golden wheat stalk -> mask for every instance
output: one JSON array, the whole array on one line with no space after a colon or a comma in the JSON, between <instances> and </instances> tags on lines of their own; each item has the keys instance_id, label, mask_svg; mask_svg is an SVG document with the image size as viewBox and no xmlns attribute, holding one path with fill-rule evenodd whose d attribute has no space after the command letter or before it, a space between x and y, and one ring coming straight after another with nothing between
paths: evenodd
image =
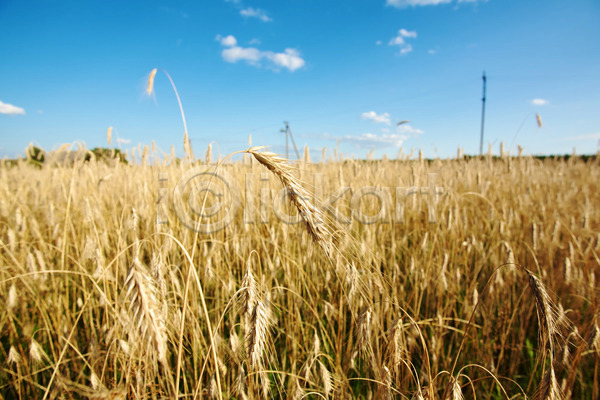
<instances>
[{"instance_id":1,"label":"golden wheat stalk","mask_svg":"<svg viewBox=\"0 0 600 400\"><path fill-rule=\"evenodd\" d=\"M550 367L543 376L542 381L539 388L536 392L533 397L534 399L545 400L561 400L563 397L557 380L555 374L554 368L551 365Z\"/></svg>"},{"instance_id":2,"label":"golden wheat stalk","mask_svg":"<svg viewBox=\"0 0 600 400\"><path fill-rule=\"evenodd\" d=\"M210 144L208 145L205 157L205 163L207 164L211 164L212 162L212 143L208 143Z\"/></svg>"},{"instance_id":3,"label":"golden wheat stalk","mask_svg":"<svg viewBox=\"0 0 600 400\"><path fill-rule=\"evenodd\" d=\"M320 369L320 373L321 379L323 383L323 390L326 397L327 398L329 398L331 393L332 392L334 388L333 379L331 375L331 373L323 363L319 360L318 362Z\"/></svg>"},{"instance_id":4,"label":"golden wheat stalk","mask_svg":"<svg viewBox=\"0 0 600 400\"><path fill-rule=\"evenodd\" d=\"M549 366L543 377L535 397L542 400L558 400L563 398L556 378L554 365L555 361L555 336L560 335L558 328L559 322L551 299L541 280L530 271L523 268L528 277L529 285L533 293L536 305L536 309L540 328L541 346L547 346L549 357Z\"/></svg>"},{"instance_id":5,"label":"golden wheat stalk","mask_svg":"<svg viewBox=\"0 0 600 400\"><path fill-rule=\"evenodd\" d=\"M150 96L153 92L154 82L155 76L157 72L157 68L154 68L150 73L148 78L147 85L147 89L146 91L148 96Z\"/></svg>"},{"instance_id":6,"label":"golden wheat stalk","mask_svg":"<svg viewBox=\"0 0 600 400\"><path fill-rule=\"evenodd\" d=\"M48 357L44 351L42 347L36 340L32 338L31 340L29 353L32 364L33 365L40 366L44 360L44 359L48 359Z\"/></svg>"},{"instance_id":7,"label":"golden wheat stalk","mask_svg":"<svg viewBox=\"0 0 600 400\"><path fill-rule=\"evenodd\" d=\"M262 364L262 355L267 343L268 331L272 321L270 311L266 299L262 298L256 299L256 304L250 317L245 339L246 339L247 354L250 361L250 365L256 368L260 368Z\"/></svg>"},{"instance_id":8,"label":"golden wheat stalk","mask_svg":"<svg viewBox=\"0 0 600 400\"><path fill-rule=\"evenodd\" d=\"M252 315L257 302L258 292L258 284L255 279L252 273L250 267L246 273L244 277L242 283L242 287L245 289L242 293L242 303L244 311L247 315Z\"/></svg>"},{"instance_id":9,"label":"golden wheat stalk","mask_svg":"<svg viewBox=\"0 0 600 400\"><path fill-rule=\"evenodd\" d=\"M391 330L388 336L388 341L385 360L390 363L393 370L395 369L407 360L407 351L404 336L404 331L402 318L400 318L394 322Z\"/></svg>"},{"instance_id":10,"label":"golden wheat stalk","mask_svg":"<svg viewBox=\"0 0 600 400\"><path fill-rule=\"evenodd\" d=\"M600 313L597 313L594 319L594 322L587 341L589 346L592 350L596 352L598 358L600 355Z\"/></svg>"},{"instance_id":11,"label":"golden wheat stalk","mask_svg":"<svg viewBox=\"0 0 600 400\"><path fill-rule=\"evenodd\" d=\"M453 379L452 390L452 400L464 400L464 397L462 393L461 387L457 379Z\"/></svg>"},{"instance_id":12,"label":"golden wheat stalk","mask_svg":"<svg viewBox=\"0 0 600 400\"><path fill-rule=\"evenodd\" d=\"M8 293L6 304L6 311L12 311L18 304L18 297L16 288L14 282L10 287Z\"/></svg>"},{"instance_id":13,"label":"golden wheat stalk","mask_svg":"<svg viewBox=\"0 0 600 400\"><path fill-rule=\"evenodd\" d=\"M357 322L357 337L356 344L360 353L367 354L370 350L371 333L372 323L372 310L369 308L362 313Z\"/></svg>"},{"instance_id":14,"label":"golden wheat stalk","mask_svg":"<svg viewBox=\"0 0 600 400\"><path fill-rule=\"evenodd\" d=\"M552 305L552 301L543 284L538 277L534 275L531 271L524 269L525 272L528 276L528 282L534 296L539 323L542 345L547 344L550 351L550 356L553 357L555 349L554 336L558 333L556 315Z\"/></svg>"},{"instance_id":15,"label":"golden wheat stalk","mask_svg":"<svg viewBox=\"0 0 600 400\"><path fill-rule=\"evenodd\" d=\"M147 346L147 350L151 346L156 353L159 361L166 364L167 358L167 337L165 323L161 305L158 299L158 291L155 283L148 271L141 263L136 256L128 273L125 283L127 290L126 295L130 300L129 308L132 320L132 335L139 334L142 340L146 342Z\"/></svg>"},{"instance_id":16,"label":"golden wheat stalk","mask_svg":"<svg viewBox=\"0 0 600 400\"><path fill-rule=\"evenodd\" d=\"M310 195L302 186L300 182L292 173L293 168L285 159L274 153L266 151L262 152L260 150L264 147L251 147L245 151L250 154L260 163L276 175L287 190L291 201L298 211L305 224L307 230L312 238L322 249L330 259L333 254L332 234L326 226L324 214L318 209L313 204L310 200Z\"/></svg>"},{"instance_id":17,"label":"golden wheat stalk","mask_svg":"<svg viewBox=\"0 0 600 400\"><path fill-rule=\"evenodd\" d=\"M11 346L8 353L7 360L8 364L15 364L17 365L21 363L22 358L20 354L16 348L12 345Z\"/></svg>"},{"instance_id":18,"label":"golden wheat stalk","mask_svg":"<svg viewBox=\"0 0 600 400\"><path fill-rule=\"evenodd\" d=\"M187 126L185 116L179 94L173 80L166 70L161 69L165 74L169 80L176 96L180 110L184 128L184 150L186 154L190 159L194 159L193 150L192 152L191 143L189 139ZM154 68L150 73L147 83L147 89L146 91L148 96L152 95L154 88L154 82L155 76L157 72L157 68Z\"/></svg>"}]
</instances>

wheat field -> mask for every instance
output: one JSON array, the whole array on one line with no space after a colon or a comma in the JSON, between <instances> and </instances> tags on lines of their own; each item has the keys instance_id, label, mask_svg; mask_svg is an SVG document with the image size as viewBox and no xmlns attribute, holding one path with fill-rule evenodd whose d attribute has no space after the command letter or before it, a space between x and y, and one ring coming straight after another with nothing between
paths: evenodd
<instances>
[{"instance_id":1,"label":"wheat field","mask_svg":"<svg viewBox=\"0 0 600 400\"><path fill-rule=\"evenodd\" d=\"M34 165L26 159L0 167L0 341L0 397L7 399L156 399L160 398L259 399L468 399L559 398L598 399L600 395L600 165L597 158L490 157L428 160L404 156L374 161L343 160L343 156L326 154L318 160L287 161L260 147L214 163L210 148L204 158L180 160L147 147L129 155L129 164L96 159Z\"/></svg>"}]
</instances>

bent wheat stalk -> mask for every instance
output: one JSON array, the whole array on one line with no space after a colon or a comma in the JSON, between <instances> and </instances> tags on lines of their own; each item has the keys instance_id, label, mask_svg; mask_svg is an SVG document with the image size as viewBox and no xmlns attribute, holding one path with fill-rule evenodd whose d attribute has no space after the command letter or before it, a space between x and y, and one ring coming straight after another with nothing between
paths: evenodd
<instances>
[{"instance_id":1,"label":"bent wheat stalk","mask_svg":"<svg viewBox=\"0 0 600 400\"><path fill-rule=\"evenodd\" d=\"M272 152L261 152L262 146L248 148L245 152L251 154L256 160L267 168L276 175L287 190L292 204L296 207L304 222L307 230L311 237L321 248L331 260L333 253L333 245L331 240L332 234L325 224L324 216L323 212L316 208L310 200L310 195L301 185L299 180L291 173L293 167L287 163L286 159Z\"/></svg>"},{"instance_id":2,"label":"bent wheat stalk","mask_svg":"<svg viewBox=\"0 0 600 400\"><path fill-rule=\"evenodd\" d=\"M192 160L194 159L191 143L189 139L187 126L185 117L181 101L176 87L171 77L167 71L161 68L169 80L177 99L182 119L184 130L184 150L186 155ZM157 71L157 68L154 68L150 73L147 83L147 87L146 92L148 96L151 96L154 90L154 82Z\"/></svg>"}]
</instances>

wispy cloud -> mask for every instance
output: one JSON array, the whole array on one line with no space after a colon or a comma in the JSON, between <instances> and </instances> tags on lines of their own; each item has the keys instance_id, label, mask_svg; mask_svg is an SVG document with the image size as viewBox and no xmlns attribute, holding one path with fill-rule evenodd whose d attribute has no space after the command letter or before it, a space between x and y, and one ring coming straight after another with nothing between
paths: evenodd
<instances>
[{"instance_id":1,"label":"wispy cloud","mask_svg":"<svg viewBox=\"0 0 600 400\"><path fill-rule=\"evenodd\" d=\"M370 149L377 148L377 149L395 147L400 147L407 139L424 133L422 130L414 128L409 125L404 124L395 128L395 132L390 132L390 128L383 128L381 134L376 134L371 132L356 134L352 134L340 136L336 136L325 133L321 135L319 139L337 141L352 144L358 148Z\"/></svg>"},{"instance_id":2,"label":"wispy cloud","mask_svg":"<svg viewBox=\"0 0 600 400\"><path fill-rule=\"evenodd\" d=\"M543 106L549 104L549 101L545 99L538 98L534 98L536 99L531 100L531 104L538 106Z\"/></svg>"},{"instance_id":3,"label":"wispy cloud","mask_svg":"<svg viewBox=\"0 0 600 400\"><path fill-rule=\"evenodd\" d=\"M368 111L370 112L365 112L360 115L361 119L365 119L370 120L377 123L383 123L387 125L391 124L390 118L390 114L388 113L378 114L374 111Z\"/></svg>"},{"instance_id":4,"label":"wispy cloud","mask_svg":"<svg viewBox=\"0 0 600 400\"><path fill-rule=\"evenodd\" d=\"M189 14L183 11L176 9L178 8L174 8L163 6L159 6L158 9L163 12L170 14L179 14L183 19L187 19L189 18Z\"/></svg>"},{"instance_id":5,"label":"wispy cloud","mask_svg":"<svg viewBox=\"0 0 600 400\"><path fill-rule=\"evenodd\" d=\"M224 60L231 63L235 63L239 61L243 61L250 65L259 67L265 64L266 66L276 70L283 68L294 71L305 66L305 61L297 50L292 48L286 48L283 52L263 51L255 47L243 47L237 45L237 40L231 35L224 37L218 35L217 38L220 42L222 46L226 47L222 52L222 56Z\"/></svg>"},{"instance_id":6,"label":"wispy cloud","mask_svg":"<svg viewBox=\"0 0 600 400\"><path fill-rule=\"evenodd\" d=\"M264 22L269 22L274 21L269 17L265 11L257 8L256 9L252 7L248 7L240 10L240 15L247 18L256 18Z\"/></svg>"},{"instance_id":7,"label":"wispy cloud","mask_svg":"<svg viewBox=\"0 0 600 400\"><path fill-rule=\"evenodd\" d=\"M578 141L593 140L600 140L600 132L595 132L597 133L588 134L573 136L565 137L564 140L574 140Z\"/></svg>"},{"instance_id":8,"label":"wispy cloud","mask_svg":"<svg viewBox=\"0 0 600 400\"><path fill-rule=\"evenodd\" d=\"M403 8L411 6L416 6L435 5L449 3L453 0L386 0L386 5L387 5L399 8Z\"/></svg>"},{"instance_id":9,"label":"wispy cloud","mask_svg":"<svg viewBox=\"0 0 600 400\"><path fill-rule=\"evenodd\" d=\"M17 115L23 115L25 114L25 110L23 108L12 105L13 104L4 103L0 100L0 114Z\"/></svg>"},{"instance_id":10,"label":"wispy cloud","mask_svg":"<svg viewBox=\"0 0 600 400\"><path fill-rule=\"evenodd\" d=\"M224 0L225 2L233 4L235 8L239 10L239 14L245 18L255 18L263 22L272 22L273 20L267 13L267 12L259 8L255 8L250 6L245 7L242 0Z\"/></svg>"},{"instance_id":11,"label":"wispy cloud","mask_svg":"<svg viewBox=\"0 0 600 400\"><path fill-rule=\"evenodd\" d=\"M425 132L422 130L417 128L413 128L410 124L405 123L401 125L397 125L395 129L396 133L402 133L400 134L410 135L414 136L423 134Z\"/></svg>"},{"instance_id":12,"label":"wispy cloud","mask_svg":"<svg viewBox=\"0 0 600 400\"><path fill-rule=\"evenodd\" d=\"M120 144L127 144L131 143L131 140L129 139L121 138L117 138L117 142Z\"/></svg>"},{"instance_id":13,"label":"wispy cloud","mask_svg":"<svg viewBox=\"0 0 600 400\"><path fill-rule=\"evenodd\" d=\"M401 8L423 6L432 6L443 4L447 4L452 2L452 0L386 0L386 5L392 6L397 8ZM475 3L479 0L458 0L457 3Z\"/></svg>"},{"instance_id":14,"label":"wispy cloud","mask_svg":"<svg viewBox=\"0 0 600 400\"><path fill-rule=\"evenodd\" d=\"M337 139L347 143L351 143L360 148L377 148L396 147L400 147L408 137L407 135L394 133L386 133L379 135L371 133L363 133L356 135L346 135Z\"/></svg>"},{"instance_id":15,"label":"wispy cloud","mask_svg":"<svg viewBox=\"0 0 600 400\"><path fill-rule=\"evenodd\" d=\"M400 54L404 55L412 51L412 45L406 42L407 39L413 39L417 38L417 31L409 31L403 28L398 31L396 36L391 39L388 44L391 46L396 46L400 47Z\"/></svg>"},{"instance_id":16,"label":"wispy cloud","mask_svg":"<svg viewBox=\"0 0 600 400\"><path fill-rule=\"evenodd\" d=\"M401 45L405 44L405 38L414 38L418 37L416 31L409 31L403 28L398 31L398 35L390 40L390 45Z\"/></svg>"}]
</instances>

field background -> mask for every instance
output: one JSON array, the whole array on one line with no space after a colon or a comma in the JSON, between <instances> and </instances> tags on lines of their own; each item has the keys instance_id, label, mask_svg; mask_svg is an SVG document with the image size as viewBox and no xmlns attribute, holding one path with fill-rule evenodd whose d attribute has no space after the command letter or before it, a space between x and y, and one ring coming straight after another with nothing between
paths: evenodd
<instances>
[{"instance_id":1,"label":"field background","mask_svg":"<svg viewBox=\"0 0 600 400\"><path fill-rule=\"evenodd\" d=\"M333 219L325 204L315 201L328 235L315 241L302 224L290 225L280 221L269 206L261 212L260 205L269 204L283 186L278 178L248 153L239 162L227 160L218 168L209 158L192 163L154 154L148 149L138 153L138 162L75 161L70 165L37 164L24 160L0 168L0 341L0 396L4 398L215 398L238 399L279 398L450 399L555 398L598 399L600 346L600 166L597 158L484 157L449 160L408 159L365 161L331 159L293 163L290 170L300 186L325 198L344 186L353 188L336 202L341 214L349 216L351 195L365 186L392 188L389 218L401 216L401 221L343 224ZM173 205L176 183L192 168L225 172L238 183L241 205L228 227L210 234L198 233L182 224ZM407 188L427 188L431 172L442 193L434 200L428 193L395 198ZM355 206L368 216L380 209L375 196L366 196ZM202 195L184 192L185 205L202 209ZM245 222L244 206L255 205L254 222ZM204 208L214 206L218 198L209 194ZM315 173L319 174L323 187L315 186ZM295 209L289 204L283 207L291 215Z\"/></svg>"}]
</instances>

